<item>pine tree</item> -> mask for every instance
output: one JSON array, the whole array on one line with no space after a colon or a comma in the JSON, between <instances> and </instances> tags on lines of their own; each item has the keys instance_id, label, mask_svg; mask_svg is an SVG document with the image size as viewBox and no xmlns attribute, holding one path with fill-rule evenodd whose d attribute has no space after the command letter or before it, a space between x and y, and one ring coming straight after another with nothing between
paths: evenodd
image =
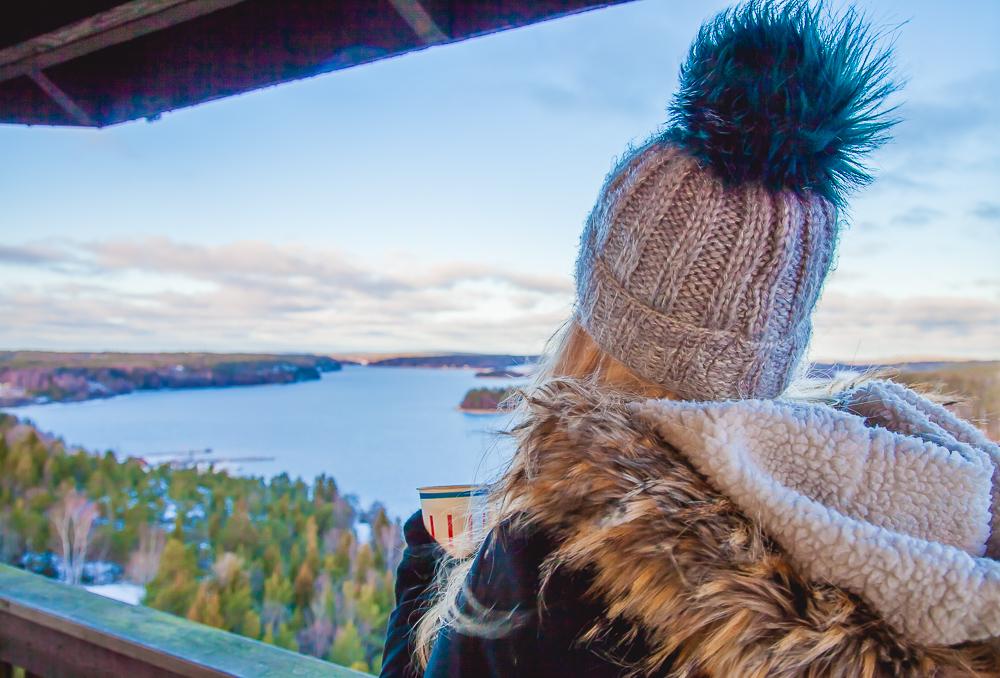
<instances>
[{"instance_id":1,"label":"pine tree","mask_svg":"<svg viewBox=\"0 0 1000 678\"><path fill-rule=\"evenodd\" d=\"M264 551L262 559L262 566L265 572L273 573L282 569L282 559L280 549L273 536L266 541L269 541Z\"/></svg>"},{"instance_id":2,"label":"pine tree","mask_svg":"<svg viewBox=\"0 0 1000 678\"><path fill-rule=\"evenodd\" d=\"M296 606L300 609L304 609L308 607L314 591L315 575L309 566L309 561L304 561L301 566L294 582L294 597Z\"/></svg>"},{"instance_id":3,"label":"pine tree","mask_svg":"<svg viewBox=\"0 0 1000 678\"><path fill-rule=\"evenodd\" d=\"M344 666L348 666L363 671L368 671L368 666L365 660L365 653L360 634L353 621L349 621L339 628L329 652L328 659L332 662Z\"/></svg>"},{"instance_id":4,"label":"pine tree","mask_svg":"<svg viewBox=\"0 0 1000 678\"><path fill-rule=\"evenodd\" d=\"M336 548L333 554L334 558L333 566L329 569L335 580L340 580L347 576L350 571L352 561L355 547L354 533L345 529L341 534Z\"/></svg>"},{"instance_id":5,"label":"pine tree","mask_svg":"<svg viewBox=\"0 0 1000 678\"><path fill-rule=\"evenodd\" d=\"M369 544L365 543L358 548L353 567L354 580L361 583L367 578L369 572L374 568L375 562L375 557L372 549Z\"/></svg>"},{"instance_id":6,"label":"pine tree","mask_svg":"<svg viewBox=\"0 0 1000 678\"><path fill-rule=\"evenodd\" d=\"M265 582L263 596L265 601L272 601L287 606L292 602L294 593L292 584L284 575L280 569L275 569Z\"/></svg>"},{"instance_id":7,"label":"pine tree","mask_svg":"<svg viewBox=\"0 0 1000 678\"><path fill-rule=\"evenodd\" d=\"M225 551L235 552L244 547L252 545L257 542L257 533L249 514L246 500L241 498L236 502L232 514L220 531L218 545Z\"/></svg>"},{"instance_id":8,"label":"pine tree","mask_svg":"<svg viewBox=\"0 0 1000 678\"><path fill-rule=\"evenodd\" d=\"M293 651L298 651L298 646L296 641L294 632L285 624L280 624L277 629L277 633L274 639L274 644L280 647Z\"/></svg>"},{"instance_id":9,"label":"pine tree","mask_svg":"<svg viewBox=\"0 0 1000 678\"><path fill-rule=\"evenodd\" d=\"M241 625L238 631L241 635L255 639L261 638L261 619L259 615L252 610L247 610Z\"/></svg>"},{"instance_id":10,"label":"pine tree","mask_svg":"<svg viewBox=\"0 0 1000 678\"><path fill-rule=\"evenodd\" d=\"M197 579L198 571L195 554L179 540L172 538L167 541L162 553L157 574L147 586L144 603L150 607L183 616L187 614L198 589Z\"/></svg>"},{"instance_id":11,"label":"pine tree","mask_svg":"<svg viewBox=\"0 0 1000 678\"><path fill-rule=\"evenodd\" d=\"M260 635L260 621L256 614L248 575L243 567L243 559L233 553L227 552L218 557L212 568L212 576L204 581L199 588L198 596L188 614L190 618L238 633L248 624L248 613L253 613L256 621L250 623L249 629L255 628L254 638ZM208 605L215 604L215 609L204 610L196 609L199 604ZM217 624L214 616L217 612L219 618ZM213 602L209 597L210 595L216 597ZM206 615L211 621L206 621Z\"/></svg>"},{"instance_id":12,"label":"pine tree","mask_svg":"<svg viewBox=\"0 0 1000 678\"><path fill-rule=\"evenodd\" d=\"M203 582L187 612L187 619L218 628L225 628L225 622L221 611L219 594L215 591L209 582Z\"/></svg>"},{"instance_id":13,"label":"pine tree","mask_svg":"<svg viewBox=\"0 0 1000 678\"><path fill-rule=\"evenodd\" d=\"M320 564L318 545L318 530L316 520L314 516L310 516L307 520L305 525L306 547L306 551L305 562L308 563L310 570L315 573L319 570Z\"/></svg>"}]
</instances>

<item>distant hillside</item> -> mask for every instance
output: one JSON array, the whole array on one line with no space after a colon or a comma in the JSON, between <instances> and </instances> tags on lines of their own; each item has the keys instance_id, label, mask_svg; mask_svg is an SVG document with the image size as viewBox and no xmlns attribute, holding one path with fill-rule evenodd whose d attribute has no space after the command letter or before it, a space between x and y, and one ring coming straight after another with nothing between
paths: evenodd
<instances>
[{"instance_id":1,"label":"distant hillside","mask_svg":"<svg viewBox=\"0 0 1000 678\"><path fill-rule=\"evenodd\" d=\"M1000 361L915 361L913 362L866 363L849 363L845 362L829 363L818 362L812 364L813 371L824 373L829 373L841 370L864 371L875 371L886 370L913 373L920 373L943 369L948 369L956 367L975 369L984 369L988 370L992 367L1000 367Z\"/></svg>"},{"instance_id":2,"label":"distant hillside","mask_svg":"<svg viewBox=\"0 0 1000 678\"><path fill-rule=\"evenodd\" d=\"M943 397L948 407L980 428L993 440L1000 440L1000 361L920 361L888 364L817 363L812 366L814 373L831 375L842 370L884 373L888 378L907 385L919 391L933 393Z\"/></svg>"},{"instance_id":3,"label":"distant hillside","mask_svg":"<svg viewBox=\"0 0 1000 678\"><path fill-rule=\"evenodd\" d=\"M141 390L197 388L296 382L319 379L322 372L340 370L341 364L329 357L310 355L179 353L69 353L30 351L0 351L0 407L9 407L37 402L76 401L108 397Z\"/></svg>"},{"instance_id":4,"label":"distant hillside","mask_svg":"<svg viewBox=\"0 0 1000 678\"><path fill-rule=\"evenodd\" d=\"M994 441L1000 441L1000 361L988 362L962 362L933 364L921 363L918 369L906 364L895 368L898 372L892 379L919 389L929 389L947 396L953 396L954 402L948 405L951 409L978 426Z\"/></svg>"},{"instance_id":5,"label":"distant hillside","mask_svg":"<svg viewBox=\"0 0 1000 678\"><path fill-rule=\"evenodd\" d=\"M489 354L451 354L447 355L433 355L403 356L373 361L368 365L380 367L416 367L439 368L469 368L487 370L503 370L513 366L536 362L539 356L527 355Z\"/></svg>"}]
</instances>

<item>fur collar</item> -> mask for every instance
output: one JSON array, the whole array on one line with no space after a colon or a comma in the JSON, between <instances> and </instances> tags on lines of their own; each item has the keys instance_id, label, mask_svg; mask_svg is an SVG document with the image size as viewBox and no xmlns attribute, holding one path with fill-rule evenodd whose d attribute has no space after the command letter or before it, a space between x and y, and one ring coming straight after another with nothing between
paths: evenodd
<instances>
[{"instance_id":1,"label":"fur collar","mask_svg":"<svg viewBox=\"0 0 1000 678\"><path fill-rule=\"evenodd\" d=\"M661 675L668 666L671 676L907 676L1000 675L1000 645L996 639L953 647L920 645L899 635L860 598L829 583L808 581L794 568L785 552L765 535L758 524L717 491L622 400L557 379L527 396L528 418L515 431L520 448L499 489L504 502L503 514L551 533L558 545L543 567L543 582L556 570L585 571L592 577L591 594L605 603L606 615L580 639L583 643L623 623L642 635L651 652L639 665L629 667L635 675Z\"/></svg>"}]
</instances>

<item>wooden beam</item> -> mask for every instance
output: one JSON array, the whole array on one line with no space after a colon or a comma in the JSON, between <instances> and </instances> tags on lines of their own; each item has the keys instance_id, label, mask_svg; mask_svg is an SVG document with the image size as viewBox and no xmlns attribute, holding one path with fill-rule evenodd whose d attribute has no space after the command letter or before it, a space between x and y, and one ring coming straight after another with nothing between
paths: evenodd
<instances>
[{"instance_id":1,"label":"wooden beam","mask_svg":"<svg viewBox=\"0 0 1000 678\"><path fill-rule=\"evenodd\" d=\"M41 71L33 71L28 73L28 77L33 81L79 125L94 127L99 125L70 97Z\"/></svg>"},{"instance_id":2,"label":"wooden beam","mask_svg":"<svg viewBox=\"0 0 1000 678\"><path fill-rule=\"evenodd\" d=\"M229 678L233 676L296 676L300 678L366 678L365 674L210 627L143 606L132 606L0 564L0 662L21 667L47 678L75 678L81 676L125 676L129 678L158 678L168 676L200 678Z\"/></svg>"},{"instance_id":3,"label":"wooden beam","mask_svg":"<svg viewBox=\"0 0 1000 678\"><path fill-rule=\"evenodd\" d=\"M244 0L133 0L116 7L15 45L0 50L0 82L42 70L98 50L128 41L146 34L158 31L236 4Z\"/></svg>"},{"instance_id":4,"label":"wooden beam","mask_svg":"<svg viewBox=\"0 0 1000 678\"><path fill-rule=\"evenodd\" d=\"M428 45L450 41L450 37L439 25L430 13L419 0L389 0L400 15L411 27L421 41Z\"/></svg>"}]
</instances>

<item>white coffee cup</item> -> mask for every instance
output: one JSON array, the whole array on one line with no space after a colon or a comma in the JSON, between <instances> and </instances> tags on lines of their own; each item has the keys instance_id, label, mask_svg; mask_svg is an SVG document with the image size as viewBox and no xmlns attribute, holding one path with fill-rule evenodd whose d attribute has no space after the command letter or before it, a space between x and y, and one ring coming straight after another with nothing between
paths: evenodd
<instances>
[{"instance_id":1,"label":"white coffee cup","mask_svg":"<svg viewBox=\"0 0 1000 678\"><path fill-rule=\"evenodd\" d=\"M465 557L471 553L476 543L475 536L481 534L487 522L486 498L488 487L472 485L444 485L418 488L424 525L428 533L453 557Z\"/></svg>"}]
</instances>

